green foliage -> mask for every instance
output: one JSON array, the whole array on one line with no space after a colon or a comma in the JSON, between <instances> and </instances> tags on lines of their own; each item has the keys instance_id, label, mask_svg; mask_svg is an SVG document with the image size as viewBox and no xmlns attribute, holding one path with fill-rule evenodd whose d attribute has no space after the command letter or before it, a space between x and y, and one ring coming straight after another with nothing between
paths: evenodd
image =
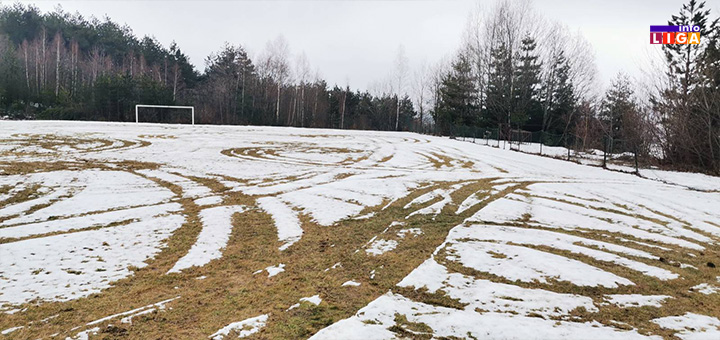
<instances>
[{"instance_id":1,"label":"green foliage","mask_svg":"<svg viewBox=\"0 0 720 340\"><path fill-rule=\"evenodd\" d=\"M684 169L703 170L720 174L720 55L718 47L718 37L720 33L719 18L711 19L710 10L705 8L705 2L691 0L683 5L678 15L672 15L668 25L700 25L701 44L673 45L662 45L665 53L668 85L652 100L653 108L659 115L664 139L662 145L666 162L682 165Z\"/></svg>"},{"instance_id":2,"label":"green foliage","mask_svg":"<svg viewBox=\"0 0 720 340\"><path fill-rule=\"evenodd\" d=\"M531 36L527 35L522 41L518 67L515 72L515 84L516 88L514 95L515 102L512 110L510 119L512 124L525 130L532 131L539 131L542 127L542 121L543 113L541 103L539 97L539 92L541 84L541 67L536 50L537 44Z\"/></svg>"},{"instance_id":3,"label":"green foliage","mask_svg":"<svg viewBox=\"0 0 720 340\"><path fill-rule=\"evenodd\" d=\"M452 125L472 125L476 124L478 116L477 95L477 91L474 80L471 73L471 67L468 58L461 53L452 65L452 70L444 77L440 86L440 97L437 110L434 113L435 120L441 134L450 134Z\"/></svg>"},{"instance_id":4,"label":"green foliage","mask_svg":"<svg viewBox=\"0 0 720 340\"><path fill-rule=\"evenodd\" d=\"M550 67L550 80L545 84L543 102L544 109L543 130L552 134L566 134L568 126L574 126L573 116L576 100L573 85L569 78L570 67L569 62L565 56L564 51L560 50L553 56L553 61Z\"/></svg>"},{"instance_id":5,"label":"green foliage","mask_svg":"<svg viewBox=\"0 0 720 340\"><path fill-rule=\"evenodd\" d=\"M623 139L624 121L637 112L638 106L632 97L633 93L629 79L625 76L621 74L613 81L611 86L606 92L604 97L600 114L600 119L606 127L607 135L613 139Z\"/></svg>"}]
</instances>

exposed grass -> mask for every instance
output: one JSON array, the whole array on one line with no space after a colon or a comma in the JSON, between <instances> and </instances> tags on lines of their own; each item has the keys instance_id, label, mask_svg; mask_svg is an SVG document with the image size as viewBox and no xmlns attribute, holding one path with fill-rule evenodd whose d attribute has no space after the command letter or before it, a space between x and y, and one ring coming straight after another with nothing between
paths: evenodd
<instances>
[{"instance_id":1,"label":"exposed grass","mask_svg":"<svg viewBox=\"0 0 720 340\"><path fill-rule=\"evenodd\" d=\"M34 184L29 186L24 187L16 192L10 197L4 200L0 200L0 208L4 207L8 205L21 203L38 197L40 195L39 190L43 187L38 184ZM10 186L3 187L3 192L0 193L5 194L9 193L12 188L14 188Z\"/></svg>"},{"instance_id":2,"label":"exposed grass","mask_svg":"<svg viewBox=\"0 0 720 340\"><path fill-rule=\"evenodd\" d=\"M419 339L429 339L433 338L433 332L432 328L427 325L423 323L419 323L413 322L408 321L405 315L395 313L395 325L391 326L389 330L398 334L400 338Z\"/></svg>"},{"instance_id":3,"label":"exposed grass","mask_svg":"<svg viewBox=\"0 0 720 340\"><path fill-rule=\"evenodd\" d=\"M138 138L155 139L177 139L177 137L173 135L160 134L154 135L149 135L141 134L143 135L138 135Z\"/></svg>"},{"instance_id":4,"label":"exposed grass","mask_svg":"<svg viewBox=\"0 0 720 340\"><path fill-rule=\"evenodd\" d=\"M720 316L720 294L705 295L695 292L691 292L690 288L701 283L716 282L716 278L720 273L714 268L707 266L707 262L717 263L720 259L715 251L705 251L694 257L687 255L688 250L677 246L663 244L663 246L672 249L667 251L646 247L645 251L658 255L657 260L635 257L624 254L618 255L681 274L680 278L664 281L643 274L637 271L612 263L601 261L591 257L546 246L538 246L523 244L514 244L580 261L628 279L636 285L611 288L577 286L571 283L548 278L547 283L512 281L500 276L482 272L464 266L459 263L448 259L447 247L434 258L453 272L501 283L515 285L530 289L542 289L562 293L584 295L594 299L600 311L594 313L579 309L564 317L558 317L557 320L586 321L597 321L611 327L619 327L617 322L625 324L625 328L635 328L644 334L657 334L671 339L673 332L662 328L649 320L666 316L680 315L690 312L713 316ZM603 297L608 294L668 295L672 297L664 302L661 307L631 307L623 308L604 302ZM550 228L540 228L547 230L608 242L614 239L605 233L562 230ZM677 260L695 265L698 269L680 269ZM514 227L532 227L524 223L515 223Z\"/></svg>"},{"instance_id":5,"label":"exposed grass","mask_svg":"<svg viewBox=\"0 0 720 340\"><path fill-rule=\"evenodd\" d=\"M44 157L62 155L72 152L78 154L131 148L144 147L152 144L147 141L113 140L97 138L82 138L74 136L68 136L29 134L13 134L12 138L0 139L0 143L7 143L16 147L2 153L9 156L37 156ZM118 141L121 145L113 145Z\"/></svg>"},{"instance_id":6,"label":"exposed grass","mask_svg":"<svg viewBox=\"0 0 720 340\"><path fill-rule=\"evenodd\" d=\"M374 299L392 289L396 289L395 284L426 259L445 238L449 229L461 222L464 215L442 214L433 220L428 216L414 216L401 228L420 228L424 232L420 237L397 238L396 229L386 229L394 221L402 220L409 212L401 207L422 193L418 192L396 202L383 211L378 207L367 209L366 213L375 212L375 217L367 220L345 220L332 227L319 226L307 216L302 217L304 234L302 239L284 252L280 252L275 227L269 215L258 209L252 209L234 218L232 236L221 258L201 268L191 268L178 274L164 275L194 242L201 228L197 215L199 209L190 199L180 199L187 222L167 241L167 247L144 268L136 269L134 276L118 281L110 288L89 298L72 301L27 305L28 312L11 316L7 321L0 321L0 326L29 323L56 314L61 314L49 324L33 324L17 332L18 336L39 337L59 332L63 336L74 335L67 330L108 315L125 311L176 296L182 297L172 302L171 309L134 319L132 325L118 325L116 320L106 322L126 330L121 333L131 338L160 338L171 334L176 338L203 338L229 323L264 314L271 315L267 325L256 337L269 339L305 337L339 320L350 316ZM383 238L399 240L397 249L378 256L369 256L359 250L374 236L384 232ZM224 194L225 202L254 206L254 198L235 192L226 192L223 187L206 181L205 184ZM449 300L441 294L412 293L408 289L407 294L432 303L460 307L458 302ZM319 294L323 300L319 306L305 304L286 312L288 307L298 302L300 298ZM271 278L264 272L253 275L256 270L285 263L285 272ZM465 189L468 193L491 188L487 180L467 184ZM180 195L180 187L155 180L160 184ZM347 280L361 282L359 287L340 287ZM324 271L338 262L341 266ZM205 280L194 280L200 276L206 276ZM372 270L376 274L370 279Z\"/></svg>"},{"instance_id":7,"label":"exposed grass","mask_svg":"<svg viewBox=\"0 0 720 340\"><path fill-rule=\"evenodd\" d=\"M518 193L534 182L520 182L490 196L494 179L434 184L420 189L382 209L388 202L364 210L361 214L374 214L370 219L341 221L329 227L319 225L306 215L301 215L303 238L282 253L272 217L255 206L256 197L229 190L218 178L184 176L209 188L224 199L222 204L245 205L250 209L232 217L233 230L222 257L200 268L195 267L169 275L165 274L193 245L202 228L199 217L200 209L191 199L182 198L182 189L175 184L143 176L174 192L186 221L166 242L166 247L143 268L132 268L134 275L114 283L112 287L86 298L64 302L29 303L22 306L26 311L0 317L0 329L21 325L27 326L11 334L20 338L40 338L56 333L63 338L86 328L87 322L178 296L167 308L134 318L132 324L121 324L117 318L100 323L100 338L158 338L203 339L227 324L263 314L269 314L267 325L253 338L268 339L304 338L337 321L349 317L381 295L391 291L416 301L449 308L464 309L466 305L441 290L435 292L396 286L399 281L428 258L445 239L448 231L493 201L514 192ZM578 254L549 247L515 244L587 263L633 281L635 285L616 288L584 287L549 278L546 283L515 281L469 268L451 259L448 248L440 249L435 259L451 272L521 287L589 296L597 303L599 311L593 313L579 307L556 321L596 321L617 328L636 328L641 332L671 338L673 333L649 321L658 317L683 314L688 311L720 317L720 294L706 295L689 291L696 284L715 282L720 272L707 263L720 264L720 254L713 248L700 252L649 240L641 240L625 234L583 229L561 230L540 224L528 213L518 220L501 224L558 232L637 248L658 256L657 260L619 255L681 274L679 279L662 281L627 268ZM294 164L321 165L317 162L282 156L279 150L349 154L335 165L349 165L368 158L369 154L343 148L323 148L313 144L277 143L267 147L229 149L221 152L226 156ZM137 170L158 168L159 164L134 162L99 163L81 161L0 162L0 174L22 174L40 171L98 169L127 171L142 176ZM405 205L422 194L459 183L463 186L451 193L452 201L435 217L417 215L405 220L410 212L437 202L439 198L404 209ZM656 294L674 296L659 307L622 308L604 303L605 294ZM665 218L689 225L669 215L651 211L658 216L642 216L623 204L611 209L556 198L560 202L666 225ZM432 330L427 324L410 322L405 315L397 314L391 330L401 337L424 339L432 337ZM368 256L364 250L368 240L375 238L399 242L395 249L377 256ZM435 167L474 167L469 163L435 153L427 159ZM36 137L17 136L48 150L82 143L72 141L56 142L50 139L41 143ZM476 193L486 199L459 215L455 213L460 202ZM317 294L323 299L319 305L305 303L288 311L301 298ZM253 273L283 263L286 271L269 278L267 272ZM398 237L397 230L406 228L420 228L422 235ZM31 199L38 187L12 197L20 202ZM271 179L265 184L295 181L305 175ZM123 141L119 148L141 147L150 142ZM348 280L359 282L359 287L341 287ZM248 180L222 176L224 180L244 183ZM354 174L345 171L335 177L340 180ZM693 264L697 269L679 267L680 263ZM523 301L512 296L500 296L504 300ZM403 226L388 227L395 221L406 222ZM527 316L544 318L541 313L531 312ZM378 163L385 163L393 157L388 155ZM496 258L506 257L501 253L491 253ZM113 144L100 143L100 149ZM593 199L575 197L589 202Z\"/></svg>"}]
</instances>

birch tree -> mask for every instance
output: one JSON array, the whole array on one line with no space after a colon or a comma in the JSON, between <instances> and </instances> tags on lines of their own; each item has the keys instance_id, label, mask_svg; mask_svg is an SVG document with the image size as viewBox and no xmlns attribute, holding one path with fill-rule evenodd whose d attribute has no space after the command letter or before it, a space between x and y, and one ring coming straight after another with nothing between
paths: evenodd
<instances>
[{"instance_id":1,"label":"birch tree","mask_svg":"<svg viewBox=\"0 0 720 340\"><path fill-rule=\"evenodd\" d=\"M408 73L408 60L406 55L404 45L399 45L394 64L395 67L393 77L396 100L396 109L395 130L399 131L400 106L400 98L406 94L406 85Z\"/></svg>"}]
</instances>

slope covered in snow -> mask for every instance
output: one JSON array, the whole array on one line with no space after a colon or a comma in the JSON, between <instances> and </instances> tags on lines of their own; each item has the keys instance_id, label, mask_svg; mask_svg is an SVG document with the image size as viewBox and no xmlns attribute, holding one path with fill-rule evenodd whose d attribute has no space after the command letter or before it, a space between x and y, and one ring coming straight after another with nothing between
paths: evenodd
<instances>
[{"instance_id":1,"label":"slope covered in snow","mask_svg":"<svg viewBox=\"0 0 720 340\"><path fill-rule=\"evenodd\" d=\"M0 127L0 323L4 334L20 338L95 336L114 331L133 337L227 338L240 335L266 338L377 339L412 337L505 338L704 338L720 333L717 286L720 232L720 189L717 178L668 172L642 171L647 178L443 138L406 133L229 126L195 126L75 122L0 122Z\"/></svg>"}]
</instances>

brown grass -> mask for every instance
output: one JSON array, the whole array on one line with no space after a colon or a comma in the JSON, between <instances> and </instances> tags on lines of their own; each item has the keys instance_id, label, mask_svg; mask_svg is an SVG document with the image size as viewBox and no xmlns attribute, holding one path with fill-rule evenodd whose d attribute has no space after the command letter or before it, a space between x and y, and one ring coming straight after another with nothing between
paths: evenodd
<instances>
[{"instance_id":1,"label":"brown grass","mask_svg":"<svg viewBox=\"0 0 720 340\"><path fill-rule=\"evenodd\" d=\"M67 330L100 318L177 296L182 297L170 303L171 309L136 318L131 326L112 319L102 325L114 324L115 330L130 338L203 338L229 323L267 313L271 314L268 324L256 337L265 339L306 337L339 320L350 316L374 299L392 289L397 289L394 285L426 259L445 238L449 230L475 209L462 216L442 214L434 220L426 216L413 216L403 228L420 228L424 233L418 237L396 238L397 228L387 230L381 237L399 240L397 249L379 256L369 256L361 249L373 236L381 234L393 221L401 220L408 212L402 206L422 193L418 192L394 203L386 209L371 208L363 213L375 212L377 216L368 220L345 220L332 227L319 226L306 216L302 218L305 233L302 239L284 252L280 252L275 228L270 217L261 210L252 209L234 218L232 236L221 258L201 268L192 268L178 274L164 275L194 242L201 228L197 215L199 209L190 199L180 199L187 222L167 241L167 247L144 268L136 269L134 276L118 281L110 288L89 298L66 302L54 302L37 305L29 304L26 312L13 315L0 322L0 327L29 323L56 314L60 315L47 323L35 323L15 332L16 336L37 338L59 332L62 337L74 335ZM225 192L221 186L204 181L224 194L226 202L254 206L254 198L234 192ZM456 307L461 305L438 294L412 293L408 290L407 294L432 303ZM319 294L324 301L318 306L307 304L286 312L287 308L305 297ZM253 276L252 272L284 262L286 271L270 279L265 272ZM468 192L491 188L488 181L471 182L464 189ZM160 184L180 195L180 187L155 180ZM359 287L340 287L347 280L361 282ZM324 271L339 262L341 267ZM200 275L208 276L203 280L196 280ZM375 270L374 279L370 279L370 273Z\"/></svg>"},{"instance_id":2,"label":"brown grass","mask_svg":"<svg viewBox=\"0 0 720 340\"><path fill-rule=\"evenodd\" d=\"M233 230L222 257L200 268L195 267L170 275L165 274L193 245L202 227L199 217L200 208L190 199L183 198L180 186L156 179L150 179L174 192L186 221L166 242L167 246L143 268L133 268L134 275L116 282L110 288L86 298L64 302L29 303L22 306L26 311L0 317L0 329L22 325L26 327L11 333L13 337L35 339L57 333L61 339L86 328L87 322L178 296L167 309L134 318L132 325L121 324L117 318L101 323L101 338L156 339L203 339L227 324L263 314L270 314L267 326L253 337L261 339L306 338L321 329L353 314L381 295L391 291L417 301L437 306L462 309L467 306L440 290L435 292L396 286L399 281L428 258L445 239L449 230L491 202L528 186L533 182L521 182L493 195L459 215L455 214L458 204L470 195L480 192L489 195L493 179L462 182L463 186L451 194L453 203L447 205L438 216L414 216L406 220L405 216L419 207L402 208L416 197L438 188L446 188L458 182L440 183L418 190L382 209L383 205L365 209L361 214L374 213L373 218L362 220L343 220L329 227L319 225L306 215L301 215L304 236L282 253L271 216L255 207L255 197L231 191L216 178L186 176L223 196L223 204L245 205L251 209L232 218ZM586 230L560 230L539 224L528 214L504 225L547 230L629 246L659 255L657 260L620 255L682 274L680 279L662 281L614 264L551 247L520 245L584 262L633 281L635 285L616 288L582 287L566 282L549 279L547 283L512 281L500 276L478 271L451 260L447 248L440 250L434 258L453 272L478 278L522 287L588 296L600 304L605 294L657 294L674 296L659 307L621 308L613 305L598 305L599 311L592 312L579 308L555 321L596 321L618 328L617 322L625 323L645 334L654 333L670 339L673 334L649 321L658 317L683 314L688 311L720 317L720 294L704 295L688 290L699 283L714 282L719 270L707 266L708 261L720 265L720 254L714 248L688 255L687 249L631 237L623 234ZM112 169L107 164L88 162L4 162L0 163L0 174L21 174L39 171L97 169ZM423 339L431 337L432 329L426 324L409 322L405 316L397 314L391 329L400 337ZM368 256L363 249L374 236L399 242L396 249L378 256ZM265 159L268 155L278 155L270 148L246 148L223 150L225 156ZM158 168L158 164L127 161L112 165L141 176L136 170ZM633 213L626 206L604 211L663 224L657 218ZM433 154L438 159L428 158L436 168L453 167L454 158ZM417 237L398 238L397 229L418 227L424 233ZM307 303L288 311L301 298L319 294L323 300L318 306ZM252 273L281 263L285 264L285 272L270 278L266 272ZM18 202L30 199L38 188L29 188L11 198ZM347 149L321 148L322 152L354 153ZM341 165L350 164L369 155L345 158ZM669 251L637 244L632 241L661 245ZM128 141L120 147L141 147L147 144ZM341 287L349 279L361 283L359 287ZM283 147L318 149L313 145L279 145ZM698 270L677 268L681 262L697 266ZM282 159L287 162L309 164L314 162L294 159ZM406 226L387 228L394 221L404 221ZM39 144L35 137L15 136ZM55 148L58 144L48 141L43 148ZM245 183L242 179L222 177L227 180ZM589 204L582 207L602 210ZM353 174L344 172L339 179ZM421 205L432 205L437 199ZM561 199L562 203L578 204ZM529 316L543 317L533 312ZM673 217L653 212L666 218ZM338 262L341 266L331 269Z\"/></svg>"}]
</instances>

